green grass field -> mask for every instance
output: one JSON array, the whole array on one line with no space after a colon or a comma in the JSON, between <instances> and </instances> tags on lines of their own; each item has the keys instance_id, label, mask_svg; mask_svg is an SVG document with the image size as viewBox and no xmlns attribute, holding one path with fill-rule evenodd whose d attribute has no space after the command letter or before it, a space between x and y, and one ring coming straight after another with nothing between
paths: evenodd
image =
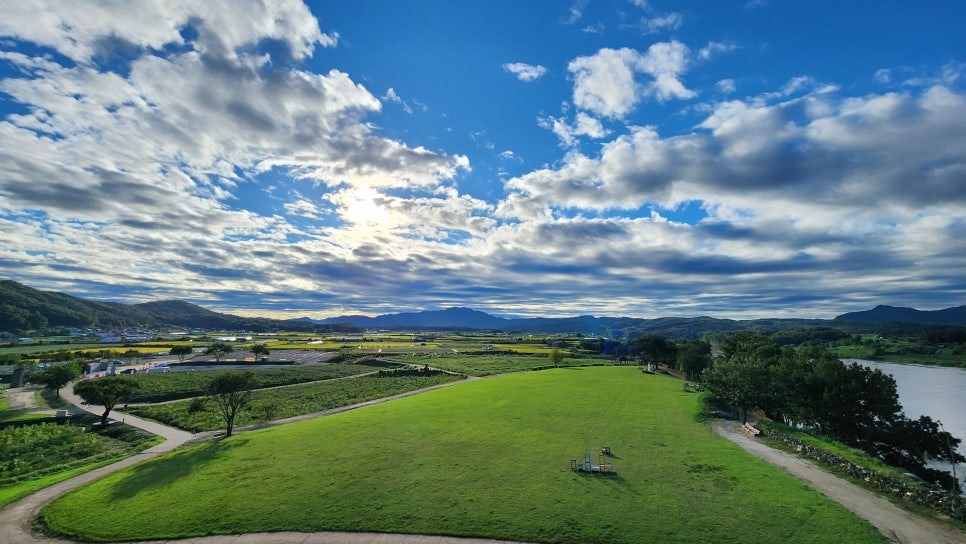
<instances>
[{"instance_id":1,"label":"green grass field","mask_svg":"<svg viewBox=\"0 0 966 544\"><path fill-rule=\"evenodd\" d=\"M546 542L595 543L690 542L885 542L872 527L780 470L744 452L697 421L701 396L681 391L679 380L644 374L631 367L596 367L547 370L478 380L321 419L244 433L223 441L188 448L119 472L55 501L41 515L50 530L89 540L167 539L219 533L337 530L444 534ZM615 475L594 475L571 472L570 459L610 446Z\"/></svg>"}]
</instances>

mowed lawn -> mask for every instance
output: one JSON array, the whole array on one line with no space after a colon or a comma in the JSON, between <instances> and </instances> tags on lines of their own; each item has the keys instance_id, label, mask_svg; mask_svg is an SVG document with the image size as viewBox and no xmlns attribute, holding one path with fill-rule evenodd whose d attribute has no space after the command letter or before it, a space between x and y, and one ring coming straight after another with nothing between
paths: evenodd
<instances>
[{"instance_id":1,"label":"mowed lawn","mask_svg":"<svg viewBox=\"0 0 966 544\"><path fill-rule=\"evenodd\" d=\"M220 442L193 447L132 467L59 499L41 514L50 528L78 538L96 540L164 539L219 533L338 530L446 534L542 542L742 542L885 542L870 525L783 472L720 438L694 417L699 412L699 395L682 391L681 381L642 373L632 366L557 369L478 380L321 419L244 433ZM601 446L611 447L614 476L572 473L569 461L590 451L595 459Z\"/></svg>"}]
</instances>

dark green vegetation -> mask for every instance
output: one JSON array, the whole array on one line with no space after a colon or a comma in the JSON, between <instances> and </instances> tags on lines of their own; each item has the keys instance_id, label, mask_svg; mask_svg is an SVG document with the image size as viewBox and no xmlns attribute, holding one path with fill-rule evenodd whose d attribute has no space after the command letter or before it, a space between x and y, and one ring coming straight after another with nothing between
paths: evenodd
<instances>
[{"instance_id":1,"label":"dark green vegetation","mask_svg":"<svg viewBox=\"0 0 966 544\"><path fill-rule=\"evenodd\" d=\"M958 485L949 473L928 468L925 463L930 460L948 460L953 457L959 462L966 462L966 458L954 452L960 440L941 430L938 424L926 415L912 421L903 414L894 379L883 372L856 364L845 365L835 356L820 348L781 348L761 335L741 334L728 338L723 345L724 356L702 374L702 383L719 400L744 414L749 409L759 409L769 418L809 430L860 449L891 465L904 468L928 481L938 483L947 488Z\"/></svg>"},{"instance_id":2,"label":"dark green vegetation","mask_svg":"<svg viewBox=\"0 0 966 544\"><path fill-rule=\"evenodd\" d=\"M206 389L206 401L214 406L215 413L224 421L226 430L226 438L232 435L237 415L250 404L252 397L252 391L258 383L255 373L247 370L240 372L232 372L220 373L211 381ZM205 409L204 405L197 403L191 403L190 412L199 412Z\"/></svg>"},{"instance_id":3,"label":"dark green vegetation","mask_svg":"<svg viewBox=\"0 0 966 544\"><path fill-rule=\"evenodd\" d=\"M130 375L130 379L140 385L127 401L131 403L155 403L204 395L208 385L218 372L176 372ZM258 387L262 388L325 380L376 371L377 368L360 364L326 364L309 366L295 366L287 368L260 368L256 367L252 369L258 380Z\"/></svg>"},{"instance_id":4,"label":"dark green vegetation","mask_svg":"<svg viewBox=\"0 0 966 544\"><path fill-rule=\"evenodd\" d=\"M101 424L106 426L110 411L120 403L126 402L138 388L138 384L126 376L111 376L102 378L83 380L73 386L74 393L81 398L86 404L103 406L105 410L101 417Z\"/></svg>"},{"instance_id":5,"label":"dark green vegetation","mask_svg":"<svg viewBox=\"0 0 966 544\"><path fill-rule=\"evenodd\" d=\"M82 373L82 368L78 365L71 363L55 365L41 371L33 373L30 378L31 383L38 383L43 385L49 390L53 391L58 395L60 389L72 381L80 377Z\"/></svg>"},{"instance_id":6,"label":"dark green vegetation","mask_svg":"<svg viewBox=\"0 0 966 544\"><path fill-rule=\"evenodd\" d=\"M91 416L74 416L55 421L29 424L11 425L0 429L0 506L5 505L31 492L71 476L78 472L124 457L157 443L159 439L155 436L126 425L118 424L107 426L94 425L98 418Z\"/></svg>"},{"instance_id":7,"label":"dark green vegetation","mask_svg":"<svg viewBox=\"0 0 966 544\"><path fill-rule=\"evenodd\" d=\"M844 358L879 360L901 363L928 364L966 368L966 327L951 327L931 328L925 331L916 331L914 327L909 327L913 330L904 333L887 335L874 334L852 335L846 340L828 343L829 348L838 356Z\"/></svg>"},{"instance_id":8,"label":"dark green vegetation","mask_svg":"<svg viewBox=\"0 0 966 544\"><path fill-rule=\"evenodd\" d=\"M210 329L263 331L274 330L313 331L334 331L357 330L353 328L339 325L320 325L298 320L278 320L263 318L248 318L214 312L183 301L161 301L130 305L91 301L56 292L40 291L9 280L2 280L0 284L0 331L21 331L62 327L77 327L81 328L146 327L165 325Z\"/></svg>"},{"instance_id":9,"label":"dark green vegetation","mask_svg":"<svg viewBox=\"0 0 966 544\"><path fill-rule=\"evenodd\" d=\"M277 388L253 391L250 408L239 413L235 424L243 426L340 407L458 380L463 377L439 373L434 373L427 376L363 376L356 378L309 383ZM151 419L193 432L216 430L223 427L224 421L215 411L201 410L196 402L187 400L150 406L130 407L128 411L133 414Z\"/></svg>"},{"instance_id":10,"label":"dark green vegetation","mask_svg":"<svg viewBox=\"0 0 966 544\"><path fill-rule=\"evenodd\" d=\"M836 317L836 321L843 321L857 323L909 323L955 325L961 325L966 324L966 305L934 311L922 311L910 308L879 305L871 310L847 313Z\"/></svg>"},{"instance_id":11,"label":"dark green vegetation","mask_svg":"<svg viewBox=\"0 0 966 544\"><path fill-rule=\"evenodd\" d=\"M700 408L700 395L684 393L678 380L644 374L632 367L593 367L529 372L466 383L321 419L244 433L233 438L186 449L127 469L59 499L41 514L45 523L55 531L87 540L180 538L214 533L338 530L445 534L545 542L595 543L686 542L884 542L874 528L779 469L749 455L696 421ZM609 445L616 475L589 475L570 471L570 459Z\"/></svg>"}]
</instances>

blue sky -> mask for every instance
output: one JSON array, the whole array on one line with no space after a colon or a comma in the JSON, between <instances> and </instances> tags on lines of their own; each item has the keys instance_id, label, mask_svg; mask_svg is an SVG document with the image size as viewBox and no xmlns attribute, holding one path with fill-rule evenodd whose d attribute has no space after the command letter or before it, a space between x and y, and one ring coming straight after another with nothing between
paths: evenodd
<instances>
[{"instance_id":1,"label":"blue sky","mask_svg":"<svg viewBox=\"0 0 966 544\"><path fill-rule=\"evenodd\" d=\"M94 299L132 302L176 298L243 315L324 317L467 306L499 315L826 317L883 304L935 309L966 303L966 43L963 38L966 7L954 2L840 2L597 0L570 2L297 2L167 0L109 3L23 1L2 7L0 32L0 275L26 284Z\"/></svg>"}]
</instances>

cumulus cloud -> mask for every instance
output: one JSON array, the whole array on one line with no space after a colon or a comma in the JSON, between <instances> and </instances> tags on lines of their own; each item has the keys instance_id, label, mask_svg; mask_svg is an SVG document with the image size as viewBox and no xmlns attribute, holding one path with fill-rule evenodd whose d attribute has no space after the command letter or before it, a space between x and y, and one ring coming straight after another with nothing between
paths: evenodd
<instances>
[{"instance_id":1,"label":"cumulus cloud","mask_svg":"<svg viewBox=\"0 0 966 544\"><path fill-rule=\"evenodd\" d=\"M620 244L609 245L605 236L592 246L600 252L571 259L560 253L552 259L562 270L570 264L595 262L594 274L606 275L608 254L622 255L614 269L631 275L635 266L652 278L668 277L668 293L680 290L679 277L691 282L726 274L737 292L754 293L778 303L794 300L797 282L820 272L822 293L850 293L855 287L851 278L857 262L863 262L863 283L879 282L897 296L942 286L958 290L963 282L953 279L941 264L935 271L917 270L915 262L944 263L944 255L965 250L963 212L966 208L966 153L958 144L966 135L966 96L937 85L920 94L889 94L837 99L821 93L766 104L756 99L720 103L693 133L663 138L654 128L639 127L606 143L596 157L571 151L560 165L542 168L507 181L508 195L497 208L500 216L533 225L580 224L583 216L625 210L630 214L646 208L672 210L688 202L700 201L706 217L696 225L665 223L658 215L632 220L622 213L610 222L621 227ZM755 276L783 277L793 288L753 286ZM645 256L637 266L619 247L635 247L634 253ZM868 263L879 272L869 279ZM595 233L600 225L587 225Z\"/></svg>"},{"instance_id":2,"label":"cumulus cloud","mask_svg":"<svg viewBox=\"0 0 966 544\"><path fill-rule=\"evenodd\" d=\"M186 46L182 30L193 26L199 32L193 48L203 53L234 55L240 48L260 45L266 40L277 40L286 44L292 57L299 59L310 56L316 45L334 46L338 39L337 33L322 33L315 18L304 4L297 0L284 0L270 4L258 0L193 2L189 0L148 0L110 4L64 0L54 0L47 2L16 2L5 7L4 16L0 21L0 35L9 36L51 48L77 62L88 63L99 55L107 54L109 48L119 46L160 50L167 46Z\"/></svg>"},{"instance_id":3,"label":"cumulus cloud","mask_svg":"<svg viewBox=\"0 0 966 544\"><path fill-rule=\"evenodd\" d=\"M537 80L546 74L547 70L544 66L538 65L532 65L525 63L515 62L503 64L503 69L507 72L514 74L520 81L529 82Z\"/></svg>"},{"instance_id":4,"label":"cumulus cloud","mask_svg":"<svg viewBox=\"0 0 966 544\"><path fill-rule=\"evenodd\" d=\"M966 155L956 144L965 131L966 98L938 85L919 95L891 94L836 100L822 94L770 104L739 100L722 103L699 125L705 130L663 139L653 128L640 127L605 144L597 158L571 152L562 167L541 169L508 181L508 188L542 206L557 206L589 209L634 208L653 200L673 205L681 200L674 195L696 192L707 202L725 202L732 198L783 199L851 210L860 205L905 208L964 200L959 190Z\"/></svg>"},{"instance_id":5,"label":"cumulus cloud","mask_svg":"<svg viewBox=\"0 0 966 544\"><path fill-rule=\"evenodd\" d=\"M549 129L560 139L561 143L564 147L569 147L576 144L579 136L586 136L595 139L599 139L604 137L610 133L600 120L589 115L584 112L578 112L573 123L568 123L566 119L550 116L538 118L538 124L543 128Z\"/></svg>"},{"instance_id":6,"label":"cumulus cloud","mask_svg":"<svg viewBox=\"0 0 966 544\"><path fill-rule=\"evenodd\" d=\"M317 21L301 2L250 3L142 2L106 7L100 4L20 2L0 22L0 34L56 50L66 59L5 51L1 57L19 70L0 81L0 90L22 108L0 121L0 224L12 233L31 232L29 238L4 237L0 250L5 268L23 270L25 277L44 278L47 287L76 282L78 277L100 278L89 287L110 292L109 284L174 296L194 293L270 292L292 284L292 266L309 261L332 262L352 258L363 239L349 229L343 235L311 223L325 218L319 202L339 202L339 193L375 196L357 199L333 216L362 223L366 201L379 210L381 193L393 187L433 193L469 164L467 160L378 136L365 117L381 111L381 101L339 69L319 74L298 69L297 61L310 55L315 47L336 45L336 34L322 34ZM329 199L299 197L287 203L274 198L238 198L242 192L270 195L275 186L261 186L260 177L280 172L293 184L304 183ZM390 238L413 228L399 216L389 233ZM45 253L42 260L22 250L23 244ZM125 42L124 59L109 57ZM383 99L403 100L392 89Z\"/></svg>"},{"instance_id":7,"label":"cumulus cloud","mask_svg":"<svg viewBox=\"0 0 966 544\"><path fill-rule=\"evenodd\" d=\"M686 45L676 41L655 43L644 54L629 48L613 49L605 48L590 56L578 57L569 63L568 69L574 80L573 102L577 107L604 117L625 118L644 97L651 96L662 102L673 98L684 99L694 97L696 93L686 88L680 79L687 68L689 51ZM638 74L649 74L653 79L647 83L638 81Z\"/></svg>"}]
</instances>

